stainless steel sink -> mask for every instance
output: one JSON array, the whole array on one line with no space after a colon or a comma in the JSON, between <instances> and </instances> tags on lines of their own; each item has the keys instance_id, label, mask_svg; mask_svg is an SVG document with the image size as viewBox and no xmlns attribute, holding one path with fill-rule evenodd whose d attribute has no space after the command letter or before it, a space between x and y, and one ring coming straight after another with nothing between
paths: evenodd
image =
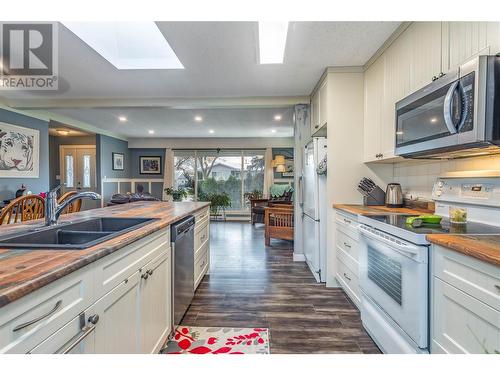
<instances>
[{"instance_id":1,"label":"stainless steel sink","mask_svg":"<svg viewBox=\"0 0 500 375\"><path fill-rule=\"evenodd\" d=\"M103 217L58 225L53 227L44 227L20 234L7 236L0 238L0 248L50 249L84 249L118 236L147 224L152 221L158 219L144 218L125 218Z\"/></svg>"}]
</instances>

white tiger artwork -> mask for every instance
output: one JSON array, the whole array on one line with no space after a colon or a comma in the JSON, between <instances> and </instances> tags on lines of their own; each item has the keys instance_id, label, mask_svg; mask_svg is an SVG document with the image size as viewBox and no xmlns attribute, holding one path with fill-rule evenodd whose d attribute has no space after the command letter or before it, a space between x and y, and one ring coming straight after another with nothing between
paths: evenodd
<instances>
[{"instance_id":1,"label":"white tiger artwork","mask_svg":"<svg viewBox=\"0 0 500 375\"><path fill-rule=\"evenodd\" d=\"M38 173L38 165L35 165L38 161L38 131L31 129L14 126L13 125L0 123L0 177L37 177Z\"/></svg>"}]
</instances>

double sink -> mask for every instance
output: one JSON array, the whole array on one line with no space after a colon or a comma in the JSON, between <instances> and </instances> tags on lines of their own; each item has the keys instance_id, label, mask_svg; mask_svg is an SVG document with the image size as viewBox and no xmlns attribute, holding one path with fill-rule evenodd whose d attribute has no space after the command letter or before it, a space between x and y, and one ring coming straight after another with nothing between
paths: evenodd
<instances>
[{"instance_id":1,"label":"double sink","mask_svg":"<svg viewBox=\"0 0 500 375\"><path fill-rule=\"evenodd\" d=\"M143 226L157 219L145 218L130 218L102 217L77 222L65 223L51 227L43 227L30 230L21 234L11 235L0 238L0 248L33 249L60 249L75 250L84 249L106 241Z\"/></svg>"}]
</instances>

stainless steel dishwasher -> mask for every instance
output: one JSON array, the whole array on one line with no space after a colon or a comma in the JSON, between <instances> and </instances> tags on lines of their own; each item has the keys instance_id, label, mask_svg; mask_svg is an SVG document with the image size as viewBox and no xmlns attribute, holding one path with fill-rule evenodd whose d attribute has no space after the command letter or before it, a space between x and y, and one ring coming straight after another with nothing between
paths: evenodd
<instances>
[{"instance_id":1,"label":"stainless steel dishwasher","mask_svg":"<svg viewBox=\"0 0 500 375\"><path fill-rule=\"evenodd\" d=\"M190 304L194 295L194 233L195 217L189 216L171 225L171 238L174 262L173 273L173 289L174 293L173 312L174 324L178 325L182 319Z\"/></svg>"}]
</instances>

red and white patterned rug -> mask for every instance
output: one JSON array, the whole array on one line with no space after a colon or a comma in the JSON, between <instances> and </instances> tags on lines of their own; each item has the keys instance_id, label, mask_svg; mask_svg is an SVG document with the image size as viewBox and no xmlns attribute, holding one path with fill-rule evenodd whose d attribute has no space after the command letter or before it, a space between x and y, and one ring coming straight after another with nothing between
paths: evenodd
<instances>
[{"instance_id":1,"label":"red and white patterned rug","mask_svg":"<svg viewBox=\"0 0 500 375\"><path fill-rule=\"evenodd\" d=\"M165 354L270 354L269 337L269 330L266 328L235 328L213 327L199 327L179 326L176 330L173 338L168 342L166 347L161 352Z\"/></svg>"}]
</instances>

